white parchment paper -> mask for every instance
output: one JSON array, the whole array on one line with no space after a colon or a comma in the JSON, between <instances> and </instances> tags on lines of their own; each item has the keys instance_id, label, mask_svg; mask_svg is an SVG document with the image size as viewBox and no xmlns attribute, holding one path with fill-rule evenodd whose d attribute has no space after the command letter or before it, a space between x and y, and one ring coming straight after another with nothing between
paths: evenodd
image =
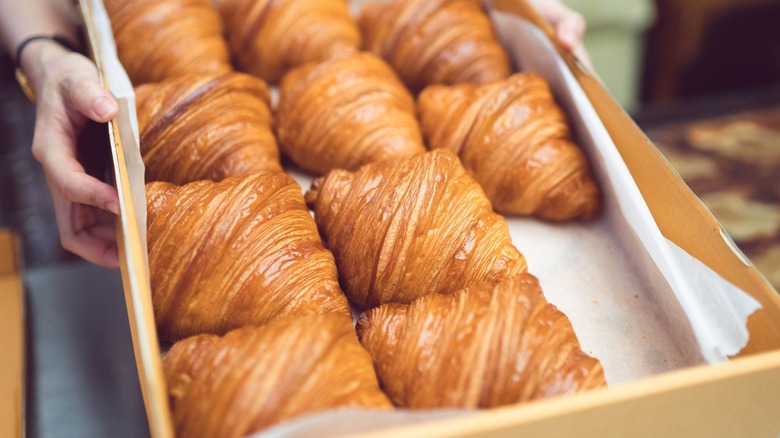
<instances>
[{"instance_id":1,"label":"white parchment paper","mask_svg":"<svg viewBox=\"0 0 780 438\"><path fill-rule=\"evenodd\" d=\"M146 214L145 183L144 178L145 168L141 157L138 125L134 89L125 71L118 58L109 18L101 0L91 0L91 9L93 20L98 36L98 43L104 67L104 79L120 107L117 122L124 152L124 157L130 178L131 191L136 218L142 239L142 246L146 251Z\"/></svg>"},{"instance_id":2,"label":"white parchment paper","mask_svg":"<svg viewBox=\"0 0 780 438\"><path fill-rule=\"evenodd\" d=\"M607 206L607 212L614 225L619 226L621 217L630 230L619 230L625 241L630 240L629 231L635 234L644 250L631 253L642 259L647 254L673 293L667 294L668 288L658 287L654 294L674 330L683 335L684 325L689 324L703 357L710 363L720 362L739 352L748 340L747 317L761 306L756 300L724 280L711 270L663 237L619 153L585 94L543 33L530 23L513 15L492 11L491 16L502 41L520 70L536 71L546 77L555 91L557 100L565 107L580 142L593 161L603 187L609 185L613 196L608 201L619 205L616 212L614 206ZM677 306L673 301L678 302L684 314L674 311ZM647 260L638 260L637 265L647 265Z\"/></svg>"}]
</instances>

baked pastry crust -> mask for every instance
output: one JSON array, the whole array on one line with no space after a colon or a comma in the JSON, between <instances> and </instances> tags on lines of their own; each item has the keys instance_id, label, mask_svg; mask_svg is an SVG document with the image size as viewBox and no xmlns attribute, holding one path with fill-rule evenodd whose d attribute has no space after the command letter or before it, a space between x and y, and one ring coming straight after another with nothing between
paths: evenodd
<instances>
[{"instance_id":1,"label":"baked pastry crust","mask_svg":"<svg viewBox=\"0 0 780 438\"><path fill-rule=\"evenodd\" d=\"M473 0L397 0L371 3L363 8L358 22L365 41L364 48L382 57L392 65L410 89L415 93L432 84L455 84L464 82L482 84L505 78L510 74L509 60L503 48L495 37L490 21L481 8L481 2Z\"/></svg>"},{"instance_id":2,"label":"baked pastry crust","mask_svg":"<svg viewBox=\"0 0 780 438\"><path fill-rule=\"evenodd\" d=\"M598 213L600 206L599 190L591 175L587 159L580 148L573 143L565 115L557 105L547 82L540 76L533 73L518 73L505 80L481 86L467 84L428 87L418 98L418 107L422 128L428 147L448 149L459 155L464 166L480 184L496 210L504 214L533 215L552 221L564 221L576 219L590 219Z\"/></svg>"},{"instance_id":3,"label":"baked pastry crust","mask_svg":"<svg viewBox=\"0 0 780 438\"><path fill-rule=\"evenodd\" d=\"M355 52L361 45L360 31L349 14L348 0L214 0L226 24L228 41L233 59L238 68L274 83L280 80L286 71L309 62L320 62L337 54Z\"/></svg>"},{"instance_id":4,"label":"baked pastry crust","mask_svg":"<svg viewBox=\"0 0 780 438\"><path fill-rule=\"evenodd\" d=\"M172 340L203 333L221 334L242 326L263 324L290 315L322 314L333 312L350 315L347 300L339 287L333 255L323 247L314 222L303 201L300 186L284 173L266 173L243 177L228 178L221 182L199 181L181 187L162 182L147 183L147 238L153 303L159 334L162 339Z\"/></svg>"},{"instance_id":5,"label":"baked pastry crust","mask_svg":"<svg viewBox=\"0 0 780 438\"><path fill-rule=\"evenodd\" d=\"M220 17L207 0L103 0L111 22L119 58L131 81L135 85L160 81L177 76L197 74L217 74L232 70L229 61L227 46L222 36L223 28Z\"/></svg>"},{"instance_id":6,"label":"baked pastry crust","mask_svg":"<svg viewBox=\"0 0 780 438\"><path fill-rule=\"evenodd\" d=\"M425 151L415 111L414 99L387 64L368 52L336 57L319 64L310 64L298 68L287 74L281 85L276 125L280 146L284 153L305 170L322 175L332 169L354 170L367 163L406 156Z\"/></svg>"},{"instance_id":7,"label":"baked pastry crust","mask_svg":"<svg viewBox=\"0 0 780 438\"><path fill-rule=\"evenodd\" d=\"M583 352L567 316L546 301L536 278L527 273L497 284L478 284L453 294L433 294L422 297L409 304L388 304L369 310L359 317L357 329L360 340L372 356L383 389L397 406L409 408L489 408L578 392L607 385L600 362Z\"/></svg>"},{"instance_id":8,"label":"baked pastry crust","mask_svg":"<svg viewBox=\"0 0 780 438\"><path fill-rule=\"evenodd\" d=\"M275 424L307 413L336 408L392 409L392 405L379 388L370 357L358 342L350 319L342 314L286 318L260 327L247 327L232 331L222 337L202 335L186 339L174 344L164 359L164 369L176 435L180 437L243 437Z\"/></svg>"},{"instance_id":9,"label":"baked pastry crust","mask_svg":"<svg viewBox=\"0 0 780 438\"><path fill-rule=\"evenodd\" d=\"M342 285L349 298L362 310L386 303L408 303L419 297L432 293L454 291L481 281L497 282L526 271L525 259L513 245L504 218L494 212L480 187L467 173L453 153L444 149L395 160L368 164L353 173L338 169L315 181L305 198L314 211L317 224L336 260Z\"/></svg>"},{"instance_id":10,"label":"baked pastry crust","mask_svg":"<svg viewBox=\"0 0 780 438\"><path fill-rule=\"evenodd\" d=\"M281 171L278 149L271 127L270 93L262 79L243 74L230 72L218 75L184 76L153 84L148 84L135 88L140 136L140 147L146 170L146 181L165 181L180 184L206 179L218 181L230 176L243 176L269 171Z\"/></svg>"}]
</instances>

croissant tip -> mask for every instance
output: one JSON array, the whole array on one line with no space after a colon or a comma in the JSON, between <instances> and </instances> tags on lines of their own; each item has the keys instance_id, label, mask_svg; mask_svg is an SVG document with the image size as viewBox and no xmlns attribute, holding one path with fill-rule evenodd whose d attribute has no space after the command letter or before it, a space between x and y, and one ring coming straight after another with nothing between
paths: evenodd
<instances>
[{"instance_id":1,"label":"croissant tip","mask_svg":"<svg viewBox=\"0 0 780 438\"><path fill-rule=\"evenodd\" d=\"M305 194L304 197L305 202L308 208L314 211L318 202L319 194L321 187L323 183L323 178L317 178L312 182L311 187Z\"/></svg>"},{"instance_id":2,"label":"croissant tip","mask_svg":"<svg viewBox=\"0 0 780 438\"><path fill-rule=\"evenodd\" d=\"M363 334L365 330L369 327L370 323L370 318L369 314L371 310L362 311L358 316L355 327L358 338L362 340Z\"/></svg>"},{"instance_id":3,"label":"croissant tip","mask_svg":"<svg viewBox=\"0 0 780 438\"><path fill-rule=\"evenodd\" d=\"M575 219L582 221L588 221L597 217L602 209L602 204L599 192L595 185L591 183L590 196L585 197L578 210L577 214L575 215Z\"/></svg>"},{"instance_id":4,"label":"croissant tip","mask_svg":"<svg viewBox=\"0 0 780 438\"><path fill-rule=\"evenodd\" d=\"M543 220L555 223L577 221L584 222L592 220L599 216L602 209L602 203L598 187L596 186L594 182L589 180L583 183L578 187L568 190L562 190L561 195L557 197L553 196L550 197L551 203L542 206L531 213L536 217ZM512 214L524 214L521 212L512 211L507 213Z\"/></svg>"}]
</instances>

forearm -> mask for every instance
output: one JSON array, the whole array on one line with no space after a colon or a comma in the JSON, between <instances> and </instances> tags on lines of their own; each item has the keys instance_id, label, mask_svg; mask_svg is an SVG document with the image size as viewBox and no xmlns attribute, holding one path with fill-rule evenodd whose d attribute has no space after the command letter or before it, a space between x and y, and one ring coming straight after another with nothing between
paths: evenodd
<instances>
[{"instance_id":1,"label":"forearm","mask_svg":"<svg viewBox=\"0 0 780 438\"><path fill-rule=\"evenodd\" d=\"M42 34L46 35L57 34L62 35L74 44L77 42L77 32L76 9L74 3L69 0L0 0L0 38L7 53L14 55L19 44L31 35ZM46 61L51 54L62 49L45 44L32 43L26 48L20 61L22 68L30 79L34 88L38 88Z\"/></svg>"},{"instance_id":2,"label":"forearm","mask_svg":"<svg viewBox=\"0 0 780 438\"><path fill-rule=\"evenodd\" d=\"M76 28L75 5L70 0L0 0L0 37L7 52L13 54L19 43L32 34L47 34L58 33L76 42Z\"/></svg>"}]
</instances>

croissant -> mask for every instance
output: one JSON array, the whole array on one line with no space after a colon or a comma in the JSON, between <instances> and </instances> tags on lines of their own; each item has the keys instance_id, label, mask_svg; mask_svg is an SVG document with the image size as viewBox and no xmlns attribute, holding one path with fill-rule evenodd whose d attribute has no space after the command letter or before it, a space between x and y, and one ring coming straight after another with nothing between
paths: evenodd
<instances>
[{"instance_id":1,"label":"croissant","mask_svg":"<svg viewBox=\"0 0 780 438\"><path fill-rule=\"evenodd\" d=\"M276 122L280 146L285 154L304 169L319 174L338 168L353 170L366 163L424 152L422 137L416 117L414 100L389 66L379 58L366 52L331 59L320 64L311 64L297 68L288 74L282 82Z\"/></svg>"},{"instance_id":2,"label":"croissant","mask_svg":"<svg viewBox=\"0 0 780 438\"><path fill-rule=\"evenodd\" d=\"M365 309L385 303L408 303L421 296L437 292L454 291L481 281L496 282L527 271L525 259L512 244L505 220L493 212L483 192L451 152L442 150L412 156L396 160L367 164L354 173L336 170L315 181L305 198L315 213L315 219L335 258L343 285L348 296L358 307Z\"/></svg>"},{"instance_id":3,"label":"croissant","mask_svg":"<svg viewBox=\"0 0 780 438\"><path fill-rule=\"evenodd\" d=\"M508 77L510 73L509 59L496 38L489 20L482 10L479 2L471 0L398 0L390 2L375 2L364 7L359 18L359 23L365 42L366 49L381 56L393 66L410 89L416 92L431 84L452 84L464 82L482 84Z\"/></svg>"},{"instance_id":4,"label":"croissant","mask_svg":"<svg viewBox=\"0 0 780 438\"><path fill-rule=\"evenodd\" d=\"M292 178L283 173L266 173L243 177L232 177L221 182L199 181L179 187L169 183L155 182L147 184L147 238L154 311L161 338L171 340L202 333L220 334L241 326L262 324L288 315L337 313L350 314L346 299L338 284L336 268L332 254L323 247L314 222L303 201L300 188Z\"/></svg>"},{"instance_id":5,"label":"croissant","mask_svg":"<svg viewBox=\"0 0 780 438\"><path fill-rule=\"evenodd\" d=\"M344 315L331 315L291 317L260 327L247 327L230 332L221 338L213 335L196 336L176 343L164 357L164 369L176 435L180 437L243 437L284 420L320 410L345 407L387 410L393 406L379 388L370 357L358 342L350 319Z\"/></svg>"},{"instance_id":6,"label":"croissant","mask_svg":"<svg viewBox=\"0 0 780 438\"><path fill-rule=\"evenodd\" d=\"M251 76L232 72L219 75L184 76L153 84L147 84L136 88L137 110L140 134L140 145L148 181L166 181L180 184L205 179L218 181L230 176L239 176L268 171L281 171L276 141L271 130L270 94L264 82Z\"/></svg>"},{"instance_id":7,"label":"croissant","mask_svg":"<svg viewBox=\"0 0 780 438\"><path fill-rule=\"evenodd\" d=\"M545 300L537 279L528 273L494 285L482 283L452 294L430 294L407 305L397 304L384 305L361 314L357 326L359 339L372 356L381 385L392 401L399 407L414 408L456 407L463 408L489 408L559 395L570 394L606 385L601 363L582 351L568 318Z\"/></svg>"},{"instance_id":8,"label":"croissant","mask_svg":"<svg viewBox=\"0 0 780 438\"><path fill-rule=\"evenodd\" d=\"M226 24L228 40L233 59L239 69L261 77L270 82L277 82L287 70L311 62L323 61L336 54L357 51L361 44L360 31L350 16L348 2L344 0L214 0Z\"/></svg>"},{"instance_id":9,"label":"croissant","mask_svg":"<svg viewBox=\"0 0 780 438\"><path fill-rule=\"evenodd\" d=\"M134 85L159 81L169 78L189 74L222 73L230 70L227 46L222 36L223 28L219 15L210 5L208 0L103 0L111 22L119 58Z\"/></svg>"},{"instance_id":10,"label":"croissant","mask_svg":"<svg viewBox=\"0 0 780 438\"><path fill-rule=\"evenodd\" d=\"M518 73L501 82L480 86L465 84L449 87L432 85L419 95L418 106L423 133L430 148L447 148L458 154L466 168L480 184L496 210L504 214L534 215L547 220L560 221L592 218L599 210L600 202L598 189L590 174L587 160L580 148L573 143L565 116L555 102L549 86L544 79L534 73Z\"/></svg>"}]
</instances>

